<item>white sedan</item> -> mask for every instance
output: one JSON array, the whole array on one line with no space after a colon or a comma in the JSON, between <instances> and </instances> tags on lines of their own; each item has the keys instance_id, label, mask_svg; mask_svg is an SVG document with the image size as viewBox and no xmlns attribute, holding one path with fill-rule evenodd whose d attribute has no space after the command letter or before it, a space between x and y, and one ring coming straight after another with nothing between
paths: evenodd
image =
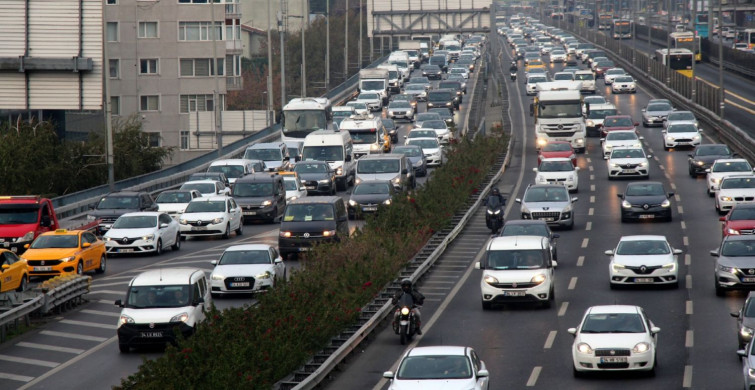
<instances>
[{"instance_id":1,"label":"white sedan","mask_svg":"<svg viewBox=\"0 0 755 390\"><path fill-rule=\"evenodd\" d=\"M406 145L414 145L419 146L422 150L426 158L428 166L438 166L442 165L442 146L439 144L438 139L433 137L434 138L411 138L407 139Z\"/></svg>"},{"instance_id":2,"label":"white sedan","mask_svg":"<svg viewBox=\"0 0 755 390\"><path fill-rule=\"evenodd\" d=\"M197 190L168 190L162 192L155 201L158 207L158 211L168 213L173 218L177 220L181 213L183 213L190 200L204 196Z\"/></svg>"},{"instance_id":3,"label":"white sedan","mask_svg":"<svg viewBox=\"0 0 755 390\"><path fill-rule=\"evenodd\" d=\"M619 93L624 92L636 93L637 89L636 87L636 83L633 77L628 75L625 75L616 77L611 85L611 92L615 94Z\"/></svg>"},{"instance_id":4,"label":"white sedan","mask_svg":"<svg viewBox=\"0 0 755 390\"><path fill-rule=\"evenodd\" d=\"M560 184L566 186L569 191L574 192L578 191L578 175L579 167L574 166L570 158L546 158L542 160L537 168L533 168L533 171L537 173L535 180L536 184Z\"/></svg>"},{"instance_id":5,"label":"white sedan","mask_svg":"<svg viewBox=\"0 0 755 390\"><path fill-rule=\"evenodd\" d=\"M655 372L656 360L657 335L660 331L646 315L643 309L638 306L622 305L605 305L588 308L578 328L569 328L567 332L575 336L572 348L573 372L575 377L580 377L589 372L616 371L643 371L652 376Z\"/></svg>"},{"instance_id":6,"label":"white sedan","mask_svg":"<svg viewBox=\"0 0 755 390\"><path fill-rule=\"evenodd\" d=\"M608 85L612 84L615 78L617 77L626 75L626 71L624 69L620 68L611 68L606 71L604 75L604 82L607 86Z\"/></svg>"},{"instance_id":7,"label":"white sedan","mask_svg":"<svg viewBox=\"0 0 755 390\"><path fill-rule=\"evenodd\" d=\"M701 144L701 130L693 124L687 123L672 123L662 130L662 134L664 143L664 150L668 151L669 149L681 146L687 146L694 147Z\"/></svg>"},{"instance_id":8,"label":"white sedan","mask_svg":"<svg viewBox=\"0 0 755 390\"><path fill-rule=\"evenodd\" d=\"M566 62L567 58L567 55L565 51L560 49L555 49L550 52L550 63L562 62Z\"/></svg>"},{"instance_id":9,"label":"white sedan","mask_svg":"<svg viewBox=\"0 0 755 390\"><path fill-rule=\"evenodd\" d=\"M135 212L125 214L119 217L103 237L108 254L141 253L152 253L159 256L165 248L170 247L174 250L180 249L179 223L165 212Z\"/></svg>"},{"instance_id":10,"label":"white sedan","mask_svg":"<svg viewBox=\"0 0 755 390\"><path fill-rule=\"evenodd\" d=\"M489 373L485 364L471 347L449 346L428 346L411 348L403 355L396 371L385 371L383 377L391 380L389 390L425 390L449 389L472 390L487 390L489 386Z\"/></svg>"},{"instance_id":11,"label":"white sedan","mask_svg":"<svg viewBox=\"0 0 755 390\"><path fill-rule=\"evenodd\" d=\"M276 281L286 279L286 267L281 256L275 248L266 244L248 244L244 245L235 245L227 248L221 256L220 260L210 261L214 268L210 276L211 292L213 296L234 293L252 293L261 292L275 287Z\"/></svg>"},{"instance_id":12,"label":"white sedan","mask_svg":"<svg viewBox=\"0 0 755 390\"><path fill-rule=\"evenodd\" d=\"M653 155L647 155L642 147L618 147L612 149L611 154L607 157L607 162L608 176L609 180L614 178L632 176L649 177L649 159Z\"/></svg>"},{"instance_id":13,"label":"white sedan","mask_svg":"<svg viewBox=\"0 0 755 390\"><path fill-rule=\"evenodd\" d=\"M196 199L190 202L185 211L179 219L180 227L180 231L182 238L192 236L220 235L224 238L229 238L231 231L235 231L238 237L243 233L243 223L241 207L236 202L233 198L225 196L215 196Z\"/></svg>"},{"instance_id":14,"label":"white sedan","mask_svg":"<svg viewBox=\"0 0 755 390\"><path fill-rule=\"evenodd\" d=\"M605 138L600 139L604 157L609 157L613 148L626 147L640 148L642 145L641 141L645 137L638 136L636 132L632 130L617 130L608 132Z\"/></svg>"},{"instance_id":15,"label":"white sedan","mask_svg":"<svg viewBox=\"0 0 755 390\"><path fill-rule=\"evenodd\" d=\"M635 236L622 236L615 250L608 250L604 253L611 258L609 265L610 287L614 288L620 285L670 285L678 288L678 255L683 252L670 246L665 236L655 235L637 235Z\"/></svg>"},{"instance_id":16,"label":"white sedan","mask_svg":"<svg viewBox=\"0 0 755 390\"><path fill-rule=\"evenodd\" d=\"M737 204L755 203L755 176L751 175L731 175L723 178L720 183L719 188L715 194L715 207L719 214L726 214Z\"/></svg>"},{"instance_id":17,"label":"white sedan","mask_svg":"<svg viewBox=\"0 0 755 390\"><path fill-rule=\"evenodd\" d=\"M706 176L707 190L709 196L713 197L715 193L719 188L721 180L725 177L731 175L753 175L753 168L746 159L737 158L735 159L721 159L715 160L710 169L706 169L707 178Z\"/></svg>"}]
</instances>

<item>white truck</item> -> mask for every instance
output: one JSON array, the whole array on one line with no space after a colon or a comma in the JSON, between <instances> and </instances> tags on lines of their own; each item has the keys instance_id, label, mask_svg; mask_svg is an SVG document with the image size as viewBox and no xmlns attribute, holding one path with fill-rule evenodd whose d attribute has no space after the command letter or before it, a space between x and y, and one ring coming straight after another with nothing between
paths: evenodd
<instances>
[{"instance_id":1,"label":"white truck","mask_svg":"<svg viewBox=\"0 0 755 390\"><path fill-rule=\"evenodd\" d=\"M410 61L414 64L414 69L419 68L420 63L422 58L421 47L421 42L413 40L405 40L403 41L399 41L398 46L400 51L406 52L409 56Z\"/></svg>"},{"instance_id":2,"label":"white truck","mask_svg":"<svg viewBox=\"0 0 755 390\"><path fill-rule=\"evenodd\" d=\"M359 73L359 90L360 94L365 92L370 93L377 93L382 97L383 105L387 105L389 95L388 91L389 87L389 69L371 68L369 69L362 69Z\"/></svg>"},{"instance_id":3,"label":"white truck","mask_svg":"<svg viewBox=\"0 0 755 390\"><path fill-rule=\"evenodd\" d=\"M389 91L393 94L399 94L404 84L403 78L398 68L398 66L390 64L382 64L376 67L379 69L385 69L389 71Z\"/></svg>"},{"instance_id":4,"label":"white truck","mask_svg":"<svg viewBox=\"0 0 755 390\"><path fill-rule=\"evenodd\" d=\"M400 51L395 51L390 54L386 64L392 64L398 66L399 69L405 81L409 80L413 66L409 58L408 52Z\"/></svg>"},{"instance_id":5,"label":"white truck","mask_svg":"<svg viewBox=\"0 0 755 390\"><path fill-rule=\"evenodd\" d=\"M315 98L306 97L292 99L282 108L281 127L281 137L282 141L303 141L306 136L310 133L317 130L328 129L332 128L332 105L328 98L317 97Z\"/></svg>"},{"instance_id":6,"label":"white truck","mask_svg":"<svg viewBox=\"0 0 755 390\"><path fill-rule=\"evenodd\" d=\"M568 141L577 152L584 153L586 145L586 127L585 120L582 114L582 108L581 81L557 81L537 84L538 93L530 107L530 113L535 119L536 149L539 149L550 141Z\"/></svg>"}]
</instances>

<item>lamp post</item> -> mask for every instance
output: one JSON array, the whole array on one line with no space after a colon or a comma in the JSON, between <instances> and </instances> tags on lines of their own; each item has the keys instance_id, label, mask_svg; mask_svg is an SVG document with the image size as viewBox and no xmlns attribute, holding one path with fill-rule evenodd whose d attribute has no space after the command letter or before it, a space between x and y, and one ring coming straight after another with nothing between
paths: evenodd
<instances>
[{"instance_id":1,"label":"lamp post","mask_svg":"<svg viewBox=\"0 0 755 390\"><path fill-rule=\"evenodd\" d=\"M217 28L215 20L215 1L209 2L211 9L211 24L212 46L212 63L214 87L213 94L213 109L214 125L216 136L218 158L222 157L222 131L221 127L219 104L219 88L218 73L222 70L218 68L217 47L218 33L222 34L223 27Z\"/></svg>"},{"instance_id":2,"label":"lamp post","mask_svg":"<svg viewBox=\"0 0 755 390\"><path fill-rule=\"evenodd\" d=\"M719 49L718 53L719 77L718 83L719 81L720 115L721 120L725 119L724 118L725 96L723 77L723 46L722 25L723 21L722 12L722 0L719 0L718 7L719 5L719 24L718 29L719 33L718 35Z\"/></svg>"},{"instance_id":3,"label":"lamp post","mask_svg":"<svg viewBox=\"0 0 755 390\"><path fill-rule=\"evenodd\" d=\"M330 81L330 55L329 57L330 41L329 37L330 35L330 25L329 21L330 17L330 0L326 0L326 40L325 77L325 88L328 92Z\"/></svg>"},{"instance_id":4,"label":"lamp post","mask_svg":"<svg viewBox=\"0 0 755 390\"><path fill-rule=\"evenodd\" d=\"M272 69L272 37L271 33L272 29L271 18L270 16L271 10L270 2L267 2L267 19L268 23L267 40L268 57L267 82L267 93L268 105L267 109L268 113L268 127L274 123L273 104L273 92Z\"/></svg>"},{"instance_id":5,"label":"lamp post","mask_svg":"<svg viewBox=\"0 0 755 390\"><path fill-rule=\"evenodd\" d=\"M286 17L283 13L283 3L281 0L281 10L278 14L278 29L280 40L280 62L281 72L280 70L281 78L281 108L285 106L286 100L286 81L285 68L285 53L284 28L284 18Z\"/></svg>"},{"instance_id":6,"label":"lamp post","mask_svg":"<svg viewBox=\"0 0 755 390\"><path fill-rule=\"evenodd\" d=\"M349 44L348 40L349 34L349 1L347 0L345 2L345 33L344 62L344 80L348 79L348 54Z\"/></svg>"},{"instance_id":7,"label":"lamp post","mask_svg":"<svg viewBox=\"0 0 755 390\"><path fill-rule=\"evenodd\" d=\"M671 11L672 5L671 0L667 0L667 30L669 33L667 34L666 57L665 61L666 63L666 85L670 87L671 69L670 65L671 61L671 39L670 35L671 29Z\"/></svg>"},{"instance_id":8,"label":"lamp post","mask_svg":"<svg viewBox=\"0 0 755 390\"><path fill-rule=\"evenodd\" d=\"M301 78L301 96L302 98L306 97L306 55L305 32L305 28L309 28L309 16L307 0L302 0L302 11L304 20L302 21L301 28L302 57Z\"/></svg>"}]
</instances>

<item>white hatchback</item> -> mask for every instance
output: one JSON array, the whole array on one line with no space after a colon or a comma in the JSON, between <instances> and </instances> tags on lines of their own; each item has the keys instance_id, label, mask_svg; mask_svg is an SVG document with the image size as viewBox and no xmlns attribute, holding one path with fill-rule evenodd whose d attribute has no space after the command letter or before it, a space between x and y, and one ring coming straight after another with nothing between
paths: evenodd
<instances>
[{"instance_id":1,"label":"white hatchback","mask_svg":"<svg viewBox=\"0 0 755 390\"><path fill-rule=\"evenodd\" d=\"M428 346L411 348L403 355L395 373L391 371L384 372L383 377L391 380L389 390L435 390L439 389L480 390L487 390L489 386L489 373L485 364L472 348L460 346Z\"/></svg>"},{"instance_id":2,"label":"white hatchback","mask_svg":"<svg viewBox=\"0 0 755 390\"><path fill-rule=\"evenodd\" d=\"M224 238L229 238L231 231L235 231L238 237L243 233L243 223L241 207L236 202L233 198L225 196L215 196L196 199L190 202L185 211L179 219L180 227L180 231L182 238L192 236L220 235Z\"/></svg>"},{"instance_id":3,"label":"white hatchback","mask_svg":"<svg viewBox=\"0 0 755 390\"><path fill-rule=\"evenodd\" d=\"M570 158L547 158L542 159L538 167L532 170L537 173L535 180L536 184L560 184L566 186L569 191L574 192L578 192L578 175L579 167L574 166Z\"/></svg>"},{"instance_id":4,"label":"white hatchback","mask_svg":"<svg viewBox=\"0 0 755 390\"><path fill-rule=\"evenodd\" d=\"M170 247L177 251L180 247L179 223L164 212L135 212L122 215L117 219L103 237L108 254L141 253L152 253L159 256L165 248Z\"/></svg>"},{"instance_id":5,"label":"white hatchback","mask_svg":"<svg viewBox=\"0 0 755 390\"><path fill-rule=\"evenodd\" d=\"M693 124L687 123L672 123L662 130L662 134L664 145L664 150L668 151L672 148L683 146L694 147L701 144L701 130Z\"/></svg>"},{"instance_id":6,"label":"white hatchback","mask_svg":"<svg viewBox=\"0 0 755 390\"><path fill-rule=\"evenodd\" d=\"M637 135L636 131L630 130L617 130L608 132L605 138L601 138L601 145L604 157L609 157L613 149L623 147L641 148L642 146L641 140L645 138Z\"/></svg>"},{"instance_id":7,"label":"white hatchback","mask_svg":"<svg viewBox=\"0 0 755 390\"><path fill-rule=\"evenodd\" d=\"M746 159L738 158L734 159L721 159L715 160L710 169L706 169L707 177L706 176L707 190L709 196L713 197L716 191L719 189L721 180L725 177L731 175L753 175L753 168Z\"/></svg>"},{"instance_id":8,"label":"white hatchback","mask_svg":"<svg viewBox=\"0 0 755 390\"><path fill-rule=\"evenodd\" d=\"M614 288L621 285L650 285L654 284L667 285L677 288L679 283L678 278L678 255L683 252L670 246L665 236L655 235L636 235L634 236L622 236L615 250L608 250L604 253L611 258L609 265L610 287Z\"/></svg>"},{"instance_id":9,"label":"white hatchback","mask_svg":"<svg viewBox=\"0 0 755 390\"><path fill-rule=\"evenodd\" d=\"M286 267L281 256L275 248L266 244L247 244L230 246L224 251L219 260L210 261L214 268L210 276L211 292L213 297L220 294L245 293L257 293L274 287L277 281L286 279Z\"/></svg>"},{"instance_id":10,"label":"white hatchback","mask_svg":"<svg viewBox=\"0 0 755 390\"><path fill-rule=\"evenodd\" d=\"M642 147L622 147L620 148L613 148L610 155L607 158L607 162L608 176L609 180L618 177L634 177L638 176L648 178L650 169L648 159L653 155L646 155Z\"/></svg>"}]
</instances>

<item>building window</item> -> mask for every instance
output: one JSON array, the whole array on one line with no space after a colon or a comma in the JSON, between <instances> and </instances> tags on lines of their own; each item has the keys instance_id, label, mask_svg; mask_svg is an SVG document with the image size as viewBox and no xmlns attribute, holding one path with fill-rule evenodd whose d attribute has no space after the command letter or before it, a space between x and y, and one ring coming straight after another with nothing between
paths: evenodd
<instances>
[{"instance_id":1,"label":"building window","mask_svg":"<svg viewBox=\"0 0 755 390\"><path fill-rule=\"evenodd\" d=\"M180 131L180 146L179 146L181 150L186 150L190 149L190 141L189 143L190 132L188 131Z\"/></svg>"},{"instance_id":2,"label":"building window","mask_svg":"<svg viewBox=\"0 0 755 390\"><path fill-rule=\"evenodd\" d=\"M144 96L140 96L140 111L159 111L159 95L146 95Z\"/></svg>"},{"instance_id":3,"label":"building window","mask_svg":"<svg viewBox=\"0 0 755 390\"><path fill-rule=\"evenodd\" d=\"M120 97L118 96L111 96L110 99L110 105L111 115L118 116L120 115Z\"/></svg>"},{"instance_id":4,"label":"building window","mask_svg":"<svg viewBox=\"0 0 755 390\"><path fill-rule=\"evenodd\" d=\"M158 74L159 71L158 66L158 59L140 59L140 68L139 73L143 75L154 74Z\"/></svg>"},{"instance_id":5,"label":"building window","mask_svg":"<svg viewBox=\"0 0 755 390\"><path fill-rule=\"evenodd\" d=\"M200 77L213 76L215 73L215 68L210 58L201 58L197 59L180 59L180 77ZM219 71L218 75L224 75L224 59L217 59L217 68Z\"/></svg>"},{"instance_id":6,"label":"building window","mask_svg":"<svg viewBox=\"0 0 755 390\"><path fill-rule=\"evenodd\" d=\"M117 0L107 0L106 4L109 5L118 5Z\"/></svg>"},{"instance_id":7,"label":"building window","mask_svg":"<svg viewBox=\"0 0 755 390\"><path fill-rule=\"evenodd\" d=\"M212 22L179 22L179 28L178 37L179 41L213 41L213 36L211 26L212 26ZM215 28L216 40L223 40L222 32L223 32L223 22L215 22Z\"/></svg>"},{"instance_id":8,"label":"building window","mask_svg":"<svg viewBox=\"0 0 755 390\"><path fill-rule=\"evenodd\" d=\"M139 22L138 27L139 25L138 36L140 38L158 38L158 22Z\"/></svg>"},{"instance_id":9,"label":"building window","mask_svg":"<svg viewBox=\"0 0 755 390\"><path fill-rule=\"evenodd\" d=\"M109 42L118 42L119 40L119 23L117 22L107 22L106 28L107 40Z\"/></svg>"},{"instance_id":10,"label":"building window","mask_svg":"<svg viewBox=\"0 0 755 390\"><path fill-rule=\"evenodd\" d=\"M161 136L159 132L145 132L148 137L148 146L151 147L160 147Z\"/></svg>"},{"instance_id":11,"label":"building window","mask_svg":"<svg viewBox=\"0 0 755 390\"><path fill-rule=\"evenodd\" d=\"M119 68L119 59L109 59L109 77L115 79L119 78L119 73L120 75Z\"/></svg>"},{"instance_id":12,"label":"building window","mask_svg":"<svg viewBox=\"0 0 755 390\"><path fill-rule=\"evenodd\" d=\"M185 113L201 111L214 111L214 102L212 94L206 94L204 95L180 95L180 102L179 107L181 113Z\"/></svg>"},{"instance_id":13,"label":"building window","mask_svg":"<svg viewBox=\"0 0 755 390\"><path fill-rule=\"evenodd\" d=\"M208 0L178 0L178 3L181 4L206 4L211 2ZM222 1L218 0L214 0L214 3L219 3Z\"/></svg>"}]
</instances>

